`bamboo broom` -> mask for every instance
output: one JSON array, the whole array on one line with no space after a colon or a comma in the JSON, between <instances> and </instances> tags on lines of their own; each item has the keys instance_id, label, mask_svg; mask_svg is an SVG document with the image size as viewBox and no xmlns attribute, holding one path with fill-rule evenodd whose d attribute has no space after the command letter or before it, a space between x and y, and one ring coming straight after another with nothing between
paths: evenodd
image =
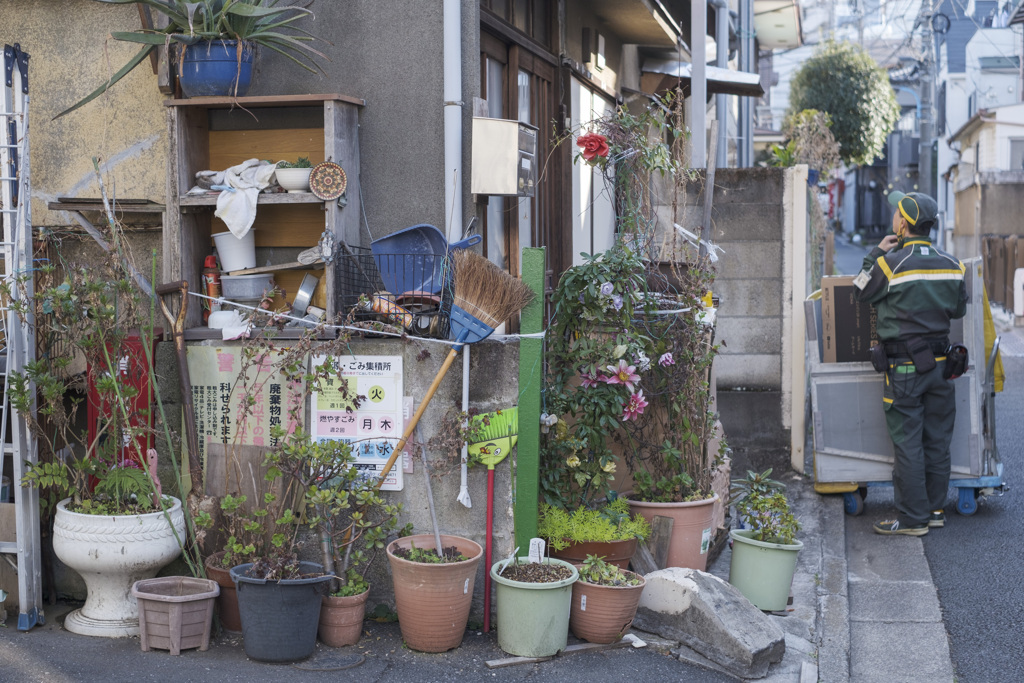
<instances>
[{"instance_id":1,"label":"bamboo broom","mask_svg":"<svg viewBox=\"0 0 1024 683\"><path fill-rule=\"evenodd\" d=\"M451 320L452 329L456 336L456 341L430 386L386 464L374 488L379 490L425 410L463 345L480 341L490 335L496 327L523 309L533 299L533 292L525 283L499 268L481 255L465 250L456 250L451 257L454 280L454 302Z\"/></svg>"}]
</instances>

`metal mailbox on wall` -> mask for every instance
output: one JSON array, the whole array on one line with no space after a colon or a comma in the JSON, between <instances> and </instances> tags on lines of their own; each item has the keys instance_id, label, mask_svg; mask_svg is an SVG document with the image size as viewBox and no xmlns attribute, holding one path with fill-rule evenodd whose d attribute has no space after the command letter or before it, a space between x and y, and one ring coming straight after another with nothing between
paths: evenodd
<instances>
[{"instance_id":1,"label":"metal mailbox on wall","mask_svg":"<svg viewBox=\"0 0 1024 683\"><path fill-rule=\"evenodd\" d=\"M536 180L537 128L521 121L475 117L473 121L472 138L472 157L471 192L480 195L518 196L533 196Z\"/></svg>"}]
</instances>

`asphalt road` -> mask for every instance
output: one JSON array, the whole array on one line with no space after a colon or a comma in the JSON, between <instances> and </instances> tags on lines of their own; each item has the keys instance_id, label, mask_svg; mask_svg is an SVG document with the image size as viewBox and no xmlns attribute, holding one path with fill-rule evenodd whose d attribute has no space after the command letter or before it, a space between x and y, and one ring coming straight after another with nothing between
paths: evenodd
<instances>
[{"instance_id":1,"label":"asphalt road","mask_svg":"<svg viewBox=\"0 0 1024 683\"><path fill-rule=\"evenodd\" d=\"M1024 396L1024 356L1004 356L1006 379L1004 391L996 396L996 428L997 444L1004 466L1004 478L1011 490L1006 496L985 498L973 516L965 517L951 512L954 503L947 506L947 525L922 538L936 588L950 640L951 654L958 683L985 683L999 681L1024 681L1024 659L1021 655L1021 636L1024 631L1024 545L1021 541L1021 524L1024 519Z\"/></svg>"}]
</instances>

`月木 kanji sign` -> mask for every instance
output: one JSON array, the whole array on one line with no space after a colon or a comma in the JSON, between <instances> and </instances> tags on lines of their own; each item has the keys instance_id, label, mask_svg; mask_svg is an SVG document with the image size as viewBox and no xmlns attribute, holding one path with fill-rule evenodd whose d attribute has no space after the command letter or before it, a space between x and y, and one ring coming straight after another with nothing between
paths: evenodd
<instances>
[{"instance_id":1,"label":"\u6708\u6728 kanji sign","mask_svg":"<svg viewBox=\"0 0 1024 683\"><path fill-rule=\"evenodd\" d=\"M311 410L311 431L313 438L319 440L335 439L349 442L356 458L356 465L367 478L378 478L404 430L402 406L403 388L402 356L344 356L335 358L341 377L325 380L322 390L313 392ZM386 491L400 491L403 487L402 468L400 464L393 467L380 488ZM327 356L314 356L311 363L314 369L326 361ZM353 398L362 397L357 407Z\"/></svg>"}]
</instances>

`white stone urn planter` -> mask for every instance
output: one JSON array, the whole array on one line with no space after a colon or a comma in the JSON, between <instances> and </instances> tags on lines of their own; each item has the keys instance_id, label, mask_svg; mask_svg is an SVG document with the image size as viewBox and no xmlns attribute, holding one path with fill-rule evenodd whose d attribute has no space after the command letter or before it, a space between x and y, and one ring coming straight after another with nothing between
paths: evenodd
<instances>
[{"instance_id":1,"label":"white stone urn planter","mask_svg":"<svg viewBox=\"0 0 1024 683\"><path fill-rule=\"evenodd\" d=\"M180 541L185 539L185 523L180 500L173 498L173 506L168 510L173 530L163 511L137 515L106 516L75 513L65 509L71 498L58 502L54 524L53 549L58 558L81 575L87 586L86 605L68 614L65 623L67 630L78 634L113 638L140 635L138 606L130 588L136 581L151 578L181 553Z\"/></svg>"}]
</instances>

